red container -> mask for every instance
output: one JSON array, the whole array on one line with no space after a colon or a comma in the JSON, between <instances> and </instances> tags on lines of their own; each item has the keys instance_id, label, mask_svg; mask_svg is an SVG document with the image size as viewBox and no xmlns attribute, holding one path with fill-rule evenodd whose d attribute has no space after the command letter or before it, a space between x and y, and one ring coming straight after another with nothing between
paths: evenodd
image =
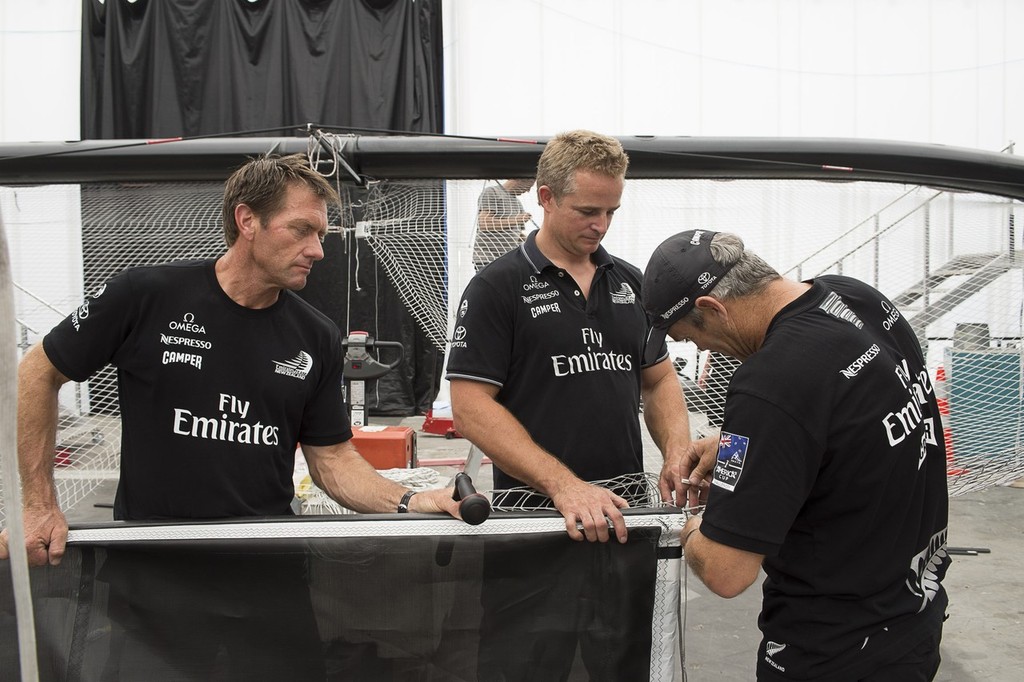
<instances>
[{"instance_id":1,"label":"red container","mask_svg":"<svg viewBox=\"0 0 1024 682\"><path fill-rule=\"evenodd\" d=\"M412 468L417 467L416 440L416 433L411 427L367 425L353 428L353 443L362 456L377 469Z\"/></svg>"}]
</instances>

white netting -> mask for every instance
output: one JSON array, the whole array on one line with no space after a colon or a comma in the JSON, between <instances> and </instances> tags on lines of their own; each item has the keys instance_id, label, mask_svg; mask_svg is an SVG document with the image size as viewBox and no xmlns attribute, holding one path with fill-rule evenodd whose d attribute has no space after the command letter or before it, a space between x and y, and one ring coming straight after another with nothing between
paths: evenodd
<instances>
[{"instance_id":1,"label":"white netting","mask_svg":"<svg viewBox=\"0 0 1024 682\"><path fill-rule=\"evenodd\" d=\"M642 268L661 240L678 231L696 227L737 232L756 251L786 275L806 278L833 271L863 279L891 297L921 337L933 381L942 369L947 395L947 433L953 445L949 464L952 495L1021 477L1021 324L1024 282L1014 221L1019 202L981 194L944 192L926 187L864 182L830 183L794 180L644 180L628 180L622 204L604 244L609 250ZM221 182L141 182L0 187L0 208L8 230L22 350L31 345L111 275L130 265L215 256L223 251L220 221ZM473 250L479 194L497 179L373 180L365 189L344 185L345 211L331 216L332 231L345 239L366 239L412 315L435 346L445 347L459 296L474 273ZM72 507L99 480L116 475L118 446L117 406L111 370L103 371L87 383L65 386L60 399L61 429L56 457L61 504ZM670 344L697 426L712 428L721 420L721 402L734 364L722 355L699 353L691 344ZM542 216L533 192L520 196L526 212Z\"/></svg>"},{"instance_id":2,"label":"white netting","mask_svg":"<svg viewBox=\"0 0 1024 682\"><path fill-rule=\"evenodd\" d=\"M654 508L667 506L660 499L657 473L643 472L635 474L629 474L609 479L590 482L594 485L608 489L626 500L632 508ZM522 486L501 490L489 491L493 510L499 512L509 512L551 510L553 506L549 497L529 487Z\"/></svg>"},{"instance_id":3,"label":"white netting","mask_svg":"<svg viewBox=\"0 0 1024 682\"><path fill-rule=\"evenodd\" d=\"M357 236L364 236L383 266L413 318L418 322L430 341L438 348L445 348L447 337L447 248L445 223L445 183L439 180L398 182L380 181L370 183L362 218L357 224Z\"/></svg>"}]
</instances>

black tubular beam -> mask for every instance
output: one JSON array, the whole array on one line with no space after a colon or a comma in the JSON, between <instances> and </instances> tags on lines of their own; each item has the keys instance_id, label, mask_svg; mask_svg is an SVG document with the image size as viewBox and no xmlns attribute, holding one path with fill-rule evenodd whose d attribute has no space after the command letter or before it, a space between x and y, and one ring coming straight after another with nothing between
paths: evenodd
<instances>
[{"instance_id":1,"label":"black tubular beam","mask_svg":"<svg viewBox=\"0 0 1024 682\"><path fill-rule=\"evenodd\" d=\"M809 179L824 181L877 181L921 185L1024 199L1024 159L1008 154L932 144L835 138L636 137L619 137L630 155L630 178ZM0 143L0 184L73 183L91 181L128 181L221 180L248 158L267 152L290 153L307 151L307 137L231 137L168 141L122 140L15 143ZM546 138L496 138L441 136L344 135L344 158L357 174L369 179L474 178L503 178L532 175Z\"/></svg>"}]
</instances>

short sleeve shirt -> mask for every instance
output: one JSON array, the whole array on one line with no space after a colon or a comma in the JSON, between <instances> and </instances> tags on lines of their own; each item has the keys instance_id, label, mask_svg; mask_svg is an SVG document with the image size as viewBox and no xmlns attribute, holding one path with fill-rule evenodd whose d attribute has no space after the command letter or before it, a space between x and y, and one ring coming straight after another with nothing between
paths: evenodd
<instances>
[{"instance_id":1,"label":"short sleeve shirt","mask_svg":"<svg viewBox=\"0 0 1024 682\"><path fill-rule=\"evenodd\" d=\"M871 659L871 639L916 627L916 614L934 603L944 603L941 581L949 562L945 549L947 530L946 466L940 418L922 352L911 328L890 301L871 287L850 278L830 276L815 280L811 289L780 312L770 324L763 346L738 367L729 386L714 478L701 529L709 538L732 547L766 555L764 597L760 625L772 654L762 648L760 666L783 667L793 679L831 679L840 670L852 670Z\"/></svg>"},{"instance_id":2,"label":"short sleeve shirt","mask_svg":"<svg viewBox=\"0 0 1024 682\"><path fill-rule=\"evenodd\" d=\"M219 518L240 516L288 514L294 493L292 479L296 444L329 445L348 440L352 435L342 397L342 351L340 334L333 322L289 291L283 291L275 305L260 311L239 306L226 295L217 282L213 260L130 269L116 276L43 339L44 351L58 370L71 379L82 382L110 362L116 367L122 424L121 473L115 504L115 519Z\"/></svg>"}]
</instances>

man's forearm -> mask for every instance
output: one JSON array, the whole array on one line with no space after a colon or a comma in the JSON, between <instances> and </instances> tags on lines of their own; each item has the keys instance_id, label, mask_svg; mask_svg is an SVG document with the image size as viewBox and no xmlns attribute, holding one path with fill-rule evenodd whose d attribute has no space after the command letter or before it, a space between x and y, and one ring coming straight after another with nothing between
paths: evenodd
<instances>
[{"instance_id":1,"label":"man's forearm","mask_svg":"<svg viewBox=\"0 0 1024 682\"><path fill-rule=\"evenodd\" d=\"M720 596L727 598L733 598L747 589L758 577L764 557L763 555L736 549L716 542L703 535L700 529L703 520L701 516L690 516L682 532L682 543L685 560L688 566L711 591Z\"/></svg>"},{"instance_id":2,"label":"man's forearm","mask_svg":"<svg viewBox=\"0 0 1024 682\"><path fill-rule=\"evenodd\" d=\"M491 231L521 229L525 221L520 215L500 215L488 213L483 213L478 216L478 229L482 231Z\"/></svg>"},{"instance_id":3,"label":"man's forearm","mask_svg":"<svg viewBox=\"0 0 1024 682\"><path fill-rule=\"evenodd\" d=\"M664 375L644 391L644 419L653 440L664 455L673 450L677 451L688 446L691 439L687 407L680 385L673 372Z\"/></svg>"},{"instance_id":4,"label":"man's forearm","mask_svg":"<svg viewBox=\"0 0 1024 682\"><path fill-rule=\"evenodd\" d=\"M54 485L53 467L58 419L58 394L61 383L59 376L50 371L49 361L38 345L28 353L19 370L17 432L19 464L25 507L57 506L58 502Z\"/></svg>"},{"instance_id":5,"label":"man's forearm","mask_svg":"<svg viewBox=\"0 0 1024 682\"><path fill-rule=\"evenodd\" d=\"M321 447L302 446L313 482L333 499L348 509L362 513L388 513L396 511L401 497L406 491L405 487L380 475L358 452L350 440L336 445Z\"/></svg>"},{"instance_id":6,"label":"man's forearm","mask_svg":"<svg viewBox=\"0 0 1024 682\"><path fill-rule=\"evenodd\" d=\"M549 496L554 495L565 482L576 478L572 471L559 460L538 445L518 420L510 412L491 397L484 395L466 396L457 400L458 390L453 388L453 409L456 430L483 451L498 466L507 474Z\"/></svg>"}]
</instances>

